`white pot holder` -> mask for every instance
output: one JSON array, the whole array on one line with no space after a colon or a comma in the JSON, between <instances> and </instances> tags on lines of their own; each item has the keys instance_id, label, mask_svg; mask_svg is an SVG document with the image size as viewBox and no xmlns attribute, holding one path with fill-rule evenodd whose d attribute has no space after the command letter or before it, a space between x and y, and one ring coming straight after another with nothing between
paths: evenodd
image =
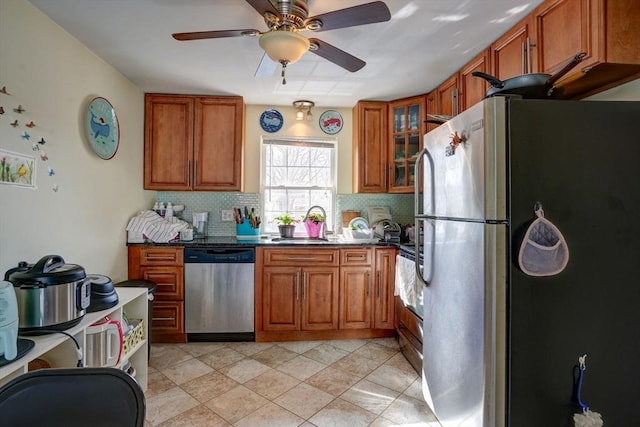
<instances>
[{"instance_id":1,"label":"white pot holder","mask_svg":"<svg viewBox=\"0 0 640 427\"><path fill-rule=\"evenodd\" d=\"M548 276L555 275L563 271L567 264L569 259L569 250L566 242L559 229L544 217L544 212L540 203L536 203L535 212L537 217L530 225L525 234L519 250L518 261L521 270L526 274L532 276Z\"/></svg>"}]
</instances>

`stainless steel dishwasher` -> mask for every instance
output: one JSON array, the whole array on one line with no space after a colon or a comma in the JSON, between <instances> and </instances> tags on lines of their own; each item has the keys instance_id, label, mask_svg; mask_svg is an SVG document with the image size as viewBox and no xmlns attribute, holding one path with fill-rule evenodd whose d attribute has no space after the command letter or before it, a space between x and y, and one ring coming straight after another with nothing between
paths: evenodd
<instances>
[{"instance_id":1,"label":"stainless steel dishwasher","mask_svg":"<svg viewBox=\"0 0 640 427\"><path fill-rule=\"evenodd\" d=\"M185 323L188 341L251 341L255 340L254 327L254 277L255 249L240 247L211 247L191 248L187 247L184 252L185 266Z\"/></svg>"}]
</instances>

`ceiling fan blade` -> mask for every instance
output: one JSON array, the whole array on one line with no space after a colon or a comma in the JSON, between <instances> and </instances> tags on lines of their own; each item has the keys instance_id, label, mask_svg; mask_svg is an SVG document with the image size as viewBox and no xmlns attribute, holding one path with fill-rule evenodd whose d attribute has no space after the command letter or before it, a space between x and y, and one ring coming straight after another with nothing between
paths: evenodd
<instances>
[{"instance_id":1,"label":"ceiling fan blade","mask_svg":"<svg viewBox=\"0 0 640 427\"><path fill-rule=\"evenodd\" d=\"M305 20L305 25L313 21L319 20L322 21L322 27L314 31L324 31L373 23L389 21L391 17L389 9L383 1L377 1L335 11L311 17Z\"/></svg>"},{"instance_id":2,"label":"ceiling fan blade","mask_svg":"<svg viewBox=\"0 0 640 427\"><path fill-rule=\"evenodd\" d=\"M265 54L263 54L262 58L255 73L255 77L269 77L273 76L279 64L273 61Z\"/></svg>"},{"instance_id":3,"label":"ceiling fan blade","mask_svg":"<svg viewBox=\"0 0 640 427\"><path fill-rule=\"evenodd\" d=\"M259 14L263 16L266 12L270 12L276 16L280 16L280 14L276 8L273 5L270 0L246 0Z\"/></svg>"},{"instance_id":4,"label":"ceiling fan blade","mask_svg":"<svg viewBox=\"0 0 640 427\"><path fill-rule=\"evenodd\" d=\"M238 29L236 30L205 31L198 32L178 33L172 34L173 38L180 41L184 41L206 39L233 37L247 35L252 33L259 34L260 32L254 29Z\"/></svg>"},{"instance_id":5,"label":"ceiling fan blade","mask_svg":"<svg viewBox=\"0 0 640 427\"><path fill-rule=\"evenodd\" d=\"M317 46L317 49L310 49L311 52L330 61L343 68L351 72L356 72L365 66L366 62L334 46L315 38L309 38L310 44Z\"/></svg>"}]
</instances>

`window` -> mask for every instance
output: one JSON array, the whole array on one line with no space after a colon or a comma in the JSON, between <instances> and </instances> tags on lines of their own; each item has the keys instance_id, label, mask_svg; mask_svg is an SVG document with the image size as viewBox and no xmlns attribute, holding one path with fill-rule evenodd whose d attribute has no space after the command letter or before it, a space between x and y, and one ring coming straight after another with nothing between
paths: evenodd
<instances>
[{"instance_id":1,"label":"window","mask_svg":"<svg viewBox=\"0 0 640 427\"><path fill-rule=\"evenodd\" d=\"M287 212L301 220L312 206L319 205L327 212L326 225L328 230L334 230L334 216L337 172L336 139L283 138L273 139L264 138L262 142L261 155L261 186L263 221L263 231L269 233L277 233L278 229L274 217ZM296 233L307 234L301 222L296 228Z\"/></svg>"}]
</instances>

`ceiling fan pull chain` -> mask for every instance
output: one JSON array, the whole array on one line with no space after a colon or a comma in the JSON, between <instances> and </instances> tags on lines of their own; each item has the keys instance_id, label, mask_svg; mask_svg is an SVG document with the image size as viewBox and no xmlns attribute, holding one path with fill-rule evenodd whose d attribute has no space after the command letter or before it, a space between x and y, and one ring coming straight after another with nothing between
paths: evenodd
<instances>
[{"instance_id":1,"label":"ceiling fan pull chain","mask_svg":"<svg viewBox=\"0 0 640 427\"><path fill-rule=\"evenodd\" d=\"M289 61L282 60L284 61L280 61L282 65L281 78L282 76L282 84L286 86L286 82L285 73L288 62Z\"/></svg>"}]
</instances>

